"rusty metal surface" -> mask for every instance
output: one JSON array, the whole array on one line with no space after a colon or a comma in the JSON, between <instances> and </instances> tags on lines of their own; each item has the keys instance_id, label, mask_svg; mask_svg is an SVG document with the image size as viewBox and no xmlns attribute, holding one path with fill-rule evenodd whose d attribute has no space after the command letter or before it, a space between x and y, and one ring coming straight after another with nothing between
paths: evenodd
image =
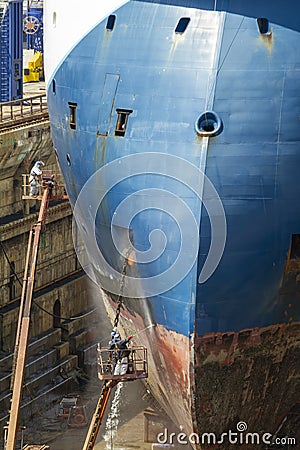
<instances>
[{"instance_id":1,"label":"rusty metal surface","mask_svg":"<svg viewBox=\"0 0 300 450\"><path fill-rule=\"evenodd\" d=\"M139 308L140 300L131 299L130 307L123 305L118 329L122 337L131 334L136 335L133 339L135 345L142 345L148 349L148 365L149 369L147 385L155 398L173 423L178 427L182 426L186 433L192 433L192 407L193 399L191 395L192 384L191 384L193 377L190 377L191 365L190 350L191 352L191 342L189 338L171 330L167 330L162 326L157 324L149 328L150 311L143 316L139 314ZM103 295L103 300L109 316L112 322L115 315L116 303L107 295ZM144 304L142 308L146 308ZM132 304L136 302L135 306Z\"/></svg>"},{"instance_id":2,"label":"rusty metal surface","mask_svg":"<svg viewBox=\"0 0 300 450\"><path fill-rule=\"evenodd\" d=\"M268 327L248 329L234 333L210 333L201 337L197 337L195 341L195 392L197 429L198 433L210 432L219 435L229 429L236 430L236 425L240 420L247 423L249 431L274 433L284 418L299 400L300 384L300 323L273 325ZM299 426L294 431L299 439ZM238 448L251 448L247 446ZM299 413L297 421L299 425Z\"/></svg>"},{"instance_id":3,"label":"rusty metal surface","mask_svg":"<svg viewBox=\"0 0 300 450\"><path fill-rule=\"evenodd\" d=\"M300 323L280 324L262 328L245 329L239 332L211 333L189 340L157 324L146 333L142 331L148 323L131 304L131 308L123 305L120 318L120 332L134 334L138 329L137 341L152 350L149 354L149 384L152 393L176 426L181 426L186 434L193 433L215 433L217 437L227 430L236 430L236 424L241 421L247 422L249 432L263 432L275 434L283 422L288 426L286 434L299 440L299 412L295 406L299 402L298 395L300 391ZM106 306L109 316L113 319L116 305L108 296L104 296ZM255 448L250 445L231 446L227 441L227 445L215 447L210 444L209 448L228 449L235 448L246 449Z\"/></svg>"}]
</instances>

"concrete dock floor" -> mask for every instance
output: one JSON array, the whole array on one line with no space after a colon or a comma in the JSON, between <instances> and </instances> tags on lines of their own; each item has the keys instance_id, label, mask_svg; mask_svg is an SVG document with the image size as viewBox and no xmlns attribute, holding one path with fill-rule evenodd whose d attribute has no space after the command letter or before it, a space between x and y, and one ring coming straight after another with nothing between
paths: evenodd
<instances>
[{"instance_id":1,"label":"concrete dock floor","mask_svg":"<svg viewBox=\"0 0 300 450\"><path fill-rule=\"evenodd\" d=\"M119 391L119 395L117 399L115 397L116 389L112 395L103 420L96 445L94 450L119 450L134 449L151 450L153 444L144 442L144 411L148 406L146 402L141 398L140 393L143 392L143 386L139 381L132 383L124 383ZM50 446L50 450L81 450L86 436L88 426L81 428L70 428L67 426L66 419L57 419L58 405L50 411L44 413L29 427L24 431L24 442L30 444L46 444ZM100 392L98 383L94 383L85 394L83 392L80 398L81 402L87 405L88 419L89 421L96 405L98 392Z\"/></svg>"}]
</instances>

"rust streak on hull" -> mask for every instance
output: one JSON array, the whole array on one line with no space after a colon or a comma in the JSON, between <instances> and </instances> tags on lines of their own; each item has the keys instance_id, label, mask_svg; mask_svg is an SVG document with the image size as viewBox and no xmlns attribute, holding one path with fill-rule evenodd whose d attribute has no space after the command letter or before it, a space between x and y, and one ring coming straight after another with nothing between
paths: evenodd
<instances>
[{"instance_id":1,"label":"rust streak on hull","mask_svg":"<svg viewBox=\"0 0 300 450\"><path fill-rule=\"evenodd\" d=\"M234 333L212 333L196 338L195 343L196 365L195 370L196 406L197 428L199 433L208 432L215 433L219 436L228 429L235 430L237 422L244 421L248 424L248 431L255 432L265 431L274 434L284 419L299 401L300 383L300 323L274 325L263 328L248 329ZM299 426L291 430L299 443Z\"/></svg>"},{"instance_id":2,"label":"rust streak on hull","mask_svg":"<svg viewBox=\"0 0 300 450\"><path fill-rule=\"evenodd\" d=\"M191 356L190 339L173 331L167 330L162 325L157 325L147 330L143 331L150 324L142 316L136 313L132 313L129 309L123 306L119 324L119 329L122 335L136 334L133 340L140 345L142 345L149 349L148 354L149 373L148 378L149 386L152 393L170 418L177 427L182 427L188 435L192 430L191 381L189 376ZM105 307L112 322L114 318L116 304L107 294L104 298Z\"/></svg>"}]
</instances>

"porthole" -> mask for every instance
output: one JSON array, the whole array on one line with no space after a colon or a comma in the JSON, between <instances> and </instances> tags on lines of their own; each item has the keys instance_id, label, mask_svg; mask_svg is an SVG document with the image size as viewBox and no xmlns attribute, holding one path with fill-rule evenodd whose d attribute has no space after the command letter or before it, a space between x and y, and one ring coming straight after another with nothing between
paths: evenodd
<instances>
[{"instance_id":1,"label":"porthole","mask_svg":"<svg viewBox=\"0 0 300 450\"><path fill-rule=\"evenodd\" d=\"M215 112L211 111L206 111L200 115L195 124L196 131L199 136L209 136L207 137L215 136L221 133L223 128L223 126L222 122L220 118Z\"/></svg>"}]
</instances>

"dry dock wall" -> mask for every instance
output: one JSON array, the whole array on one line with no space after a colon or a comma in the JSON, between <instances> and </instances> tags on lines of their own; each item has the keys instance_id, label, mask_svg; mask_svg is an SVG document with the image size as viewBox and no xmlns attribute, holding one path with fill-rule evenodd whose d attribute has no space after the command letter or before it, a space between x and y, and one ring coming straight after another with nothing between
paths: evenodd
<instances>
[{"instance_id":1,"label":"dry dock wall","mask_svg":"<svg viewBox=\"0 0 300 450\"><path fill-rule=\"evenodd\" d=\"M100 340L99 332L103 327L103 318L99 317L99 308L95 308L95 301L100 304L99 294L90 285L77 260L73 246L72 231L72 210L67 200L50 205L47 215L45 232L41 236L34 289L35 293L31 314L30 341L25 379L25 384L33 397L27 398L25 391L23 398L23 417L28 417L35 411L57 398L62 392L66 393L74 372L79 368L85 368L96 360L93 356L94 344ZM0 412L0 426L7 418L11 395L9 389L12 359L18 316L24 269L30 228L36 222L40 204L38 200L22 201L22 174L29 172L35 161L42 160L48 170L58 173L55 152L52 145L49 121L44 120L31 125L20 126L8 131L0 132ZM67 319L77 316L75 320Z\"/></svg>"}]
</instances>

